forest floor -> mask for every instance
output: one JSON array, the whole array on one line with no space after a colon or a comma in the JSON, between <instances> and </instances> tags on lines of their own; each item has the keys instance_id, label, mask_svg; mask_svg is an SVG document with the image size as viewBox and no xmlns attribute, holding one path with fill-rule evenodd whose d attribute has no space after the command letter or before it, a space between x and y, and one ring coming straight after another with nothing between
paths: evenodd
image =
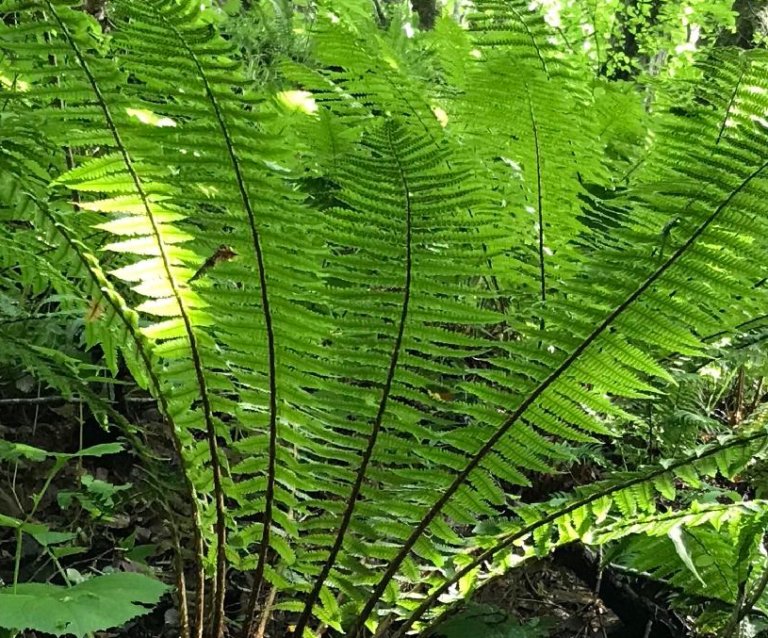
<instances>
[{"instance_id":1,"label":"forest floor","mask_svg":"<svg viewBox=\"0 0 768 638\"><path fill-rule=\"evenodd\" d=\"M77 579L80 574L102 573L106 570L141 571L149 567L170 577L172 548L162 511L145 492L141 468L130 453L71 460L55 477L44 494L32 520L73 535L65 547L57 547L57 559L27 536L22 543L19 582L46 581L62 584L65 577ZM531 561L524 568L488 584L476 595L472 608L491 611L503 622L504 632L482 632L488 635L473 635L477 630L442 633L452 638L604 638L628 636L619 619L574 572L552 560ZM0 440L22 443L51 451L72 452L110 439L110 435L82 418L78 406L62 402L0 403ZM24 461L0 463L0 514L25 520L35 496L44 486L52 465L50 461L32 464ZM97 633L98 638L171 638L177 635L176 615L168 595L154 611L119 629ZM16 543L13 529L0 526L0 583L13 583ZM160 431L156 412L146 402L129 417L148 428ZM23 638L42 638L42 634L25 632ZM270 638L284 638L281 631L273 629Z\"/></svg>"}]
</instances>

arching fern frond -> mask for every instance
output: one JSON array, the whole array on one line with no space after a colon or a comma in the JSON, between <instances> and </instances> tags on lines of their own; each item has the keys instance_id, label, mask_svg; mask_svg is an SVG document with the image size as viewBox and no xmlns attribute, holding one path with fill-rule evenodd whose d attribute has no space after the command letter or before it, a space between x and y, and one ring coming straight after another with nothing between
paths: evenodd
<instances>
[{"instance_id":1,"label":"arching fern frond","mask_svg":"<svg viewBox=\"0 0 768 638\"><path fill-rule=\"evenodd\" d=\"M65 153L58 156L54 144L27 128L29 120L34 120L35 112L30 108L6 116L6 130L17 129L11 143L0 148L0 180L11 196L6 201L17 204L3 215L3 233L8 232L8 242L3 257L12 259L10 266L33 291L46 294L50 286L58 311L43 316L49 319L65 313L75 325L81 324L85 347L100 346L107 366L116 374L119 359L127 366L138 385L151 391L158 400L163 414L169 418L168 403L157 376L150 344L140 331L138 317L107 277L94 253L78 236L92 236L74 215L82 212L76 199L75 204L59 199L59 192L46 190L45 186L65 162ZM163 486L158 492L163 503L178 486L146 451L133 426L91 389L87 379L66 369L55 372L67 364L66 354L35 347L27 336L16 351L17 360L34 368L36 374L66 396L76 393L100 421L115 423L145 463L152 476ZM180 605L179 610L182 635L190 636L184 571L176 574ZM202 550L197 511L193 509L191 534L197 556ZM181 487L190 503L194 502L194 489L186 476L182 476ZM173 421L170 417L169 437L178 456L181 448ZM202 567L196 571L198 595L202 595ZM8 323L26 327L30 324L22 317ZM12 357L14 350L9 339L4 340ZM202 597L196 606L202 610ZM87 172L75 169L74 174Z\"/></svg>"},{"instance_id":2,"label":"arching fern frond","mask_svg":"<svg viewBox=\"0 0 768 638\"><path fill-rule=\"evenodd\" d=\"M688 179L698 170L697 182L677 181L663 208L655 196L647 196L656 211L674 209L681 229L660 258L657 248L665 229L649 225L653 213L639 215L637 224L626 229L620 251L610 247L598 253L586 276L576 278L564 291L572 290L569 303L561 305L557 315L545 313L547 329L535 347L535 331L512 354L542 363L542 374L533 376L534 386L498 424L493 433L470 455L454 480L426 512L420 525L411 533L377 585L361 616L366 615L432 522L438 517L476 469L483 467L498 444L529 420L540 427L553 422L548 413L581 430L594 428L592 415L610 411L601 395L640 396L649 389L639 375L660 374L658 368L643 351L697 351L696 333L716 314L725 320L720 299L727 299L734 308L733 285L709 277L705 281L719 292L706 299L687 285L701 264L729 263L729 273L739 272L743 290L760 280L762 271L746 253L762 245L764 217L750 213L764 197L767 164L761 154L765 132L747 117L729 135L713 140L705 157L688 150L685 167ZM765 71L758 57L754 60L749 81L742 84L746 104L762 92L753 89L767 80ZM707 117L728 118L730 110L707 111ZM716 172L720 161L728 163L730 174ZM567 330L561 322L566 307L571 312ZM588 277L590 298L579 292ZM589 378L592 390L585 389L578 381ZM738 305L743 312L751 307L751 300ZM639 201L634 206L646 212ZM744 265L732 269L736 262Z\"/></svg>"},{"instance_id":3,"label":"arching fern frond","mask_svg":"<svg viewBox=\"0 0 768 638\"><path fill-rule=\"evenodd\" d=\"M468 36L454 41L471 59L462 73L444 67L457 86L425 86L417 67L440 68L439 49L432 59L386 35L368 37L358 21L325 19L316 35L318 69L290 71L302 84L303 107L291 115L257 92L239 72L231 49L192 0L114 0L109 39L69 1L5 5L2 45L18 71L17 84L4 92L13 119L70 151L72 167L58 159L39 225L64 240L55 260L73 259L71 277L80 295L111 308L92 336L94 341L124 340L136 374L157 396L173 426L215 570L214 634L222 633L226 563L255 575L244 631L249 632L264 580L276 593L276 608L299 614L299 632L315 621L355 635L376 611L412 614L420 590L427 601L479 555L492 560L519 533L534 553L581 535L602 516L622 511L652 524L651 496L670 490L661 475L633 477L559 507L518 507L518 493L532 472L552 473L572 458L573 446L612 436L627 401L654 397L666 355L702 353L702 336L756 316L765 293L752 287L763 278L768 194L763 97L768 77L763 57L725 55L686 117L668 116L642 166L626 178L627 190L611 202L622 214L608 233L577 217L588 201L582 181L607 182L599 120L574 111L593 105L592 86L547 44L545 25L518 3L479 2ZM485 537L469 530L507 518L513 509L520 517ZM517 88L513 113L495 79ZM525 64L516 76L503 66L510 51ZM482 107L479 115L461 107L457 94ZM486 149L477 142L490 129L494 137ZM516 164L521 182L506 182Z\"/></svg>"},{"instance_id":4,"label":"arching fern frond","mask_svg":"<svg viewBox=\"0 0 768 638\"><path fill-rule=\"evenodd\" d=\"M681 598L698 596L719 602L719 610L714 606L709 611L713 617L719 612L721 625L731 614L732 606L742 604L743 592L752 590L752 585L760 581L766 568L765 551L762 546L767 512L762 509L747 517L724 521L715 520L710 524L694 527L674 526L670 529L655 529L650 533L633 535L621 541L605 558L606 562L663 581L679 592ZM763 591L754 602L756 611L765 611L768 598Z\"/></svg>"},{"instance_id":5,"label":"arching fern frond","mask_svg":"<svg viewBox=\"0 0 768 638\"><path fill-rule=\"evenodd\" d=\"M462 85L451 87L441 101L451 131L469 145L488 171L488 183L492 184L501 219L508 224L508 251L531 271L531 281L525 289L516 281L501 280L503 285L512 289L516 297L526 294L542 302L559 288L559 282L568 276L567 267L575 262L571 252L577 239L589 243L592 231L584 224L585 183L606 183L605 148L594 112L595 104L588 78L573 72L549 74L536 67L509 64L510 55L519 60L519 50L471 49L476 43L470 40L463 54L473 62ZM472 59L471 52L476 52L478 59Z\"/></svg>"},{"instance_id":6,"label":"arching fern frond","mask_svg":"<svg viewBox=\"0 0 768 638\"><path fill-rule=\"evenodd\" d=\"M545 556L556 547L578 540L587 544L603 544L637 534L637 544L663 542L643 540L647 535L666 537L662 527L656 525L666 517L674 524L707 523L712 519L700 515L703 510L694 503L693 510L676 511L673 506L679 486L700 487L705 480L720 477L733 478L757 458L764 458L768 436L764 412L755 418L748 431L699 448L689 455L678 459L670 459L647 469L615 476L594 484L579 487L570 494L557 496L547 503L518 506L511 521L488 524L486 532L478 530L478 549L463 558L456 572L426 595L418 605L413 600L409 617L396 631L395 638L400 638L429 611L439 615L441 608L438 601L448 604L447 593L460 582L471 577L474 587L531 557ZM751 510L748 505L744 512L762 513L763 509ZM676 565L677 561L653 563L660 565ZM670 505L673 511L668 517L665 511ZM652 556L644 556L644 560L653 562Z\"/></svg>"},{"instance_id":7,"label":"arching fern frond","mask_svg":"<svg viewBox=\"0 0 768 638\"><path fill-rule=\"evenodd\" d=\"M80 169L73 179L64 175L58 182L76 190L79 179L105 195L107 199L81 201L78 208L106 214L122 213L124 217L98 226L103 230L129 239L108 244L102 248L125 254L153 257L117 271L120 278L136 283L134 289L150 298L138 307L141 312L168 318L163 322L144 329L152 339L186 339L186 364L200 391L201 410L190 411L184 405L185 419L197 414L207 434L213 476L217 534L217 584L214 626L223 625L225 518L216 435L196 326L209 322L198 301L190 291L182 291L180 282L191 274L181 261L186 254L179 245L190 238L170 225L180 217L179 212L164 205L162 181L156 178L167 173L167 168L152 173L150 158L141 159L146 147L131 144L136 137L129 133L134 121L142 116L126 102L119 88L122 76L112 62L102 57L94 31L99 26L86 15L72 8L73 3L49 1L39 8L27 5L2 7L15 12L20 20L32 19L32 29L12 28L2 47L13 55L21 76L32 88L11 92L9 97L23 103L37 101L34 117L45 123L40 127L54 139L65 129L60 123L75 123L74 131L68 129L66 143L88 148L113 148L106 180L103 159L96 160L92 167L97 170ZM32 84L35 79L47 77L54 70L59 83L56 91L50 92L43 82ZM179 405L171 400L168 405L175 422L180 422ZM42 40L30 40L30 34L43 34ZM53 98L65 94L67 102Z\"/></svg>"}]
</instances>

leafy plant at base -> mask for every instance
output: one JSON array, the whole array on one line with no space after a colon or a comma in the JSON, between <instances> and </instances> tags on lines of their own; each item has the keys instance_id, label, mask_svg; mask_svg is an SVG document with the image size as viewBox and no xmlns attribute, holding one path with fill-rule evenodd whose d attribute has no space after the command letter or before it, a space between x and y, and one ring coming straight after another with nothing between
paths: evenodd
<instances>
[{"instance_id":1,"label":"leafy plant at base","mask_svg":"<svg viewBox=\"0 0 768 638\"><path fill-rule=\"evenodd\" d=\"M451 46L435 48L430 68L395 30L383 31L351 9L320 5L312 48L314 67L286 71L304 93L303 107L288 115L239 74L231 47L215 34L197 3L176 0L114 1L109 39L69 1L3 2L2 46L18 78L3 91L16 140L35 130L54 147L77 149L74 165L32 198L37 223L65 246L51 261L83 264L81 293L107 305L107 315L94 322L92 339L124 357L136 377L161 403L195 504L196 552L212 578L206 591L200 578L194 612L184 636L203 632L204 593L211 593L212 635L223 633L227 566L254 574L242 633L250 636L267 586L276 594L275 609L298 613L298 635L316 621L353 636L389 615L416 621L450 583L531 535L535 554L569 538L608 538L670 525L693 525L759 514L762 504L656 514L646 474L592 496L603 510L574 493L560 509L518 507L516 495L532 472L552 473L572 458L574 446L609 439L628 414L621 401L652 399L669 375L660 362L673 353L700 354L706 347L701 338L760 314L766 230L765 95L768 75L762 54L722 53L701 68L706 78L680 116L657 115L641 162L611 206L622 213L605 225L605 209L581 219L575 199L590 200L582 180L612 188L617 180L603 154L628 132L604 133L586 113L598 102L588 75L549 43L550 31L522 2L477 1L466 33L447 33ZM503 75L526 117L512 118L496 85L507 55L515 58L520 73ZM568 139L558 104L577 94L579 110L567 113L580 138ZM614 505L631 519L628 529L600 524ZM236 255L195 276L222 245ZM446 83L436 88L422 78L424 68L441 69ZM486 536L470 530L512 516L513 522ZM27 171L24 164L10 164L10 180ZM486 148L480 132L488 127L495 135Z\"/></svg>"},{"instance_id":2,"label":"leafy plant at base","mask_svg":"<svg viewBox=\"0 0 768 638\"><path fill-rule=\"evenodd\" d=\"M47 583L29 583L18 585L9 593L0 588L0 627L20 629L32 629L58 636L73 635L82 638L97 631L121 625L137 616L148 612L168 589L165 584L143 575L132 573L113 573L95 577L69 587L58 586Z\"/></svg>"},{"instance_id":3,"label":"leafy plant at base","mask_svg":"<svg viewBox=\"0 0 768 638\"><path fill-rule=\"evenodd\" d=\"M168 589L166 585L146 575L131 573L111 573L63 586L46 583L18 583L23 535L29 535L50 554L64 578L68 580L57 560L67 552L61 546L74 538L75 534L51 531L46 525L34 522L35 514L41 501L55 477L66 464L73 459L113 454L121 450L120 444L102 444L73 453L54 453L30 446L0 441L0 460L13 461L42 462L53 457L54 462L40 491L33 496L33 507L23 520L0 514L0 526L16 529L16 543L14 581L10 586L0 587L0 628L15 630L32 629L57 635L85 636L95 631L118 626L135 617L146 613Z\"/></svg>"}]
</instances>

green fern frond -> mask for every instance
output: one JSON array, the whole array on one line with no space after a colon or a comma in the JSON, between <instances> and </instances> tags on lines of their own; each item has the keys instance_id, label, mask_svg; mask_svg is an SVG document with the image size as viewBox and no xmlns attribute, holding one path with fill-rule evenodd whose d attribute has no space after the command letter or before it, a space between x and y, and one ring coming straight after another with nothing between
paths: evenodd
<instances>
[{"instance_id":1,"label":"green fern frond","mask_svg":"<svg viewBox=\"0 0 768 638\"><path fill-rule=\"evenodd\" d=\"M765 455L768 438L764 410L744 434L732 436L715 443L702 446L688 456L664 462L647 470L612 476L609 480L577 488L573 493L556 497L547 503L517 507L513 521L495 523L489 527L490 535L478 530L478 547L472 556L465 556L457 565L458 569L451 577L432 590L417 606L414 600L409 605L410 615L396 635L401 636L430 609L439 616L440 608L437 604L456 583L471 576L474 583L483 582L531 557L547 555L555 547L579 540L587 544L599 545L636 535L638 544L658 542L645 539L650 535L662 535L658 543L664 544L666 529L659 524L666 519L671 526L708 523L713 520L706 515L706 507L664 513L664 507L673 504L679 487L687 485L698 487L704 479L721 475L727 478L734 477L757 458ZM738 520L741 512L748 516L762 515L763 508L751 509L751 505L733 504L734 509L712 510L736 515ZM678 561L664 562L655 563L674 570ZM655 560L644 554L645 560Z\"/></svg>"},{"instance_id":2,"label":"green fern frond","mask_svg":"<svg viewBox=\"0 0 768 638\"><path fill-rule=\"evenodd\" d=\"M366 616L414 545L476 470L509 432L516 432L529 409L539 406L583 430L594 414L603 413L598 393L626 396L630 388L641 389L642 378L634 368L606 355L603 344L629 344L645 350L695 352L699 347L693 331L711 324L709 318L720 314L724 298L733 307L733 288L714 280L707 281L718 293L708 298L690 294L681 284L691 276L688 263L718 264L727 259L731 272L739 272L745 289L761 279L762 267L756 266L744 246L762 246L763 218L749 213L764 202L765 172L768 167L760 153L763 139L760 126L746 120L733 135L714 140L708 154L701 156L688 150L687 167L701 171L700 184L708 174L707 187L698 187L695 200L684 186L685 197L667 198L663 211L675 203L674 211L679 214L681 232L670 242L661 260L651 247L659 243L658 231L647 227L652 214L641 215L642 224L627 228L621 252L610 247L597 254L594 265L589 268L590 298L574 293L580 316L569 318L569 337L555 328L563 317L544 312L546 330L541 338L543 347L536 356L551 370L504 419L496 419L496 430L468 459L463 469L434 503L389 566L361 615ZM756 58L749 81L742 85L747 103L751 101L752 87L766 80L766 72ZM713 168L736 152L740 162L728 162L729 173L714 178ZM590 379L591 391L580 386L579 379ZM527 344L518 353L530 358L531 350ZM626 287L627 281L642 282L632 291ZM751 307L751 299L738 307L743 311ZM729 117L727 109L710 117ZM638 265L645 264L642 270L644 279L638 277ZM653 197L654 210L660 210L658 198ZM736 148L731 139L748 146ZM529 330L531 341L538 331ZM605 295L595 295L596 290L605 291ZM751 231L746 235L747 222Z\"/></svg>"},{"instance_id":3,"label":"green fern frond","mask_svg":"<svg viewBox=\"0 0 768 638\"><path fill-rule=\"evenodd\" d=\"M665 356L704 352L703 336L742 323L761 312L766 229L765 95L768 73L762 55L723 54L685 118L668 114L609 204L597 200L613 187L604 150L621 143L601 128L606 116L583 113L598 102L593 82L549 44L547 26L521 3L479 2L468 32L430 51L428 36L413 45L355 17L321 15L313 35L315 69L291 65L287 73L301 91L265 99L239 71L235 53L192 0L113 0L109 38L71 2L3 3L14 18L0 28L1 41L18 77L3 89L14 141L0 143L0 184L20 205L12 214L36 223L18 250L32 271L34 248L45 244L79 304L101 309L86 338L103 346L113 369L120 351L171 421L215 574L214 631L222 630L226 564L254 573L248 624L265 581L277 591L276 605L299 614L299 632L314 619L354 635L382 601L414 622L446 587L446 572L468 574L518 541L526 557L576 538L598 542L630 533L615 522L620 514L633 517L642 532L677 519L699 526L720 516L719 510L658 515L653 500L674 496L676 479L692 483L712 473L731 471L764 433L671 467L616 480L547 505L519 507L517 494L533 472L555 473L579 445L611 437L628 415L627 401L647 400L673 379L663 365ZM55 151L51 164L24 158L32 129ZM22 173L36 175L29 199L17 197ZM463 50L461 65L440 59L450 51ZM490 535L469 532L474 525L501 527ZM435 68L444 83L431 85L424 78ZM202 587L198 588L197 624L202 624ZM506 55L520 61L521 69L510 70Z\"/></svg>"},{"instance_id":4,"label":"green fern frond","mask_svg":"<svg viewBox=\"0 0 768 638\"><path fill-rule=\"evenodd\" d=\"M605 559L612 564L624 569L645 574L663 582L682 593L682 598L696 595L721 603L720 613L722 624L728 617L727 610L739 602L741 590L759 581L765 568L765 557L761 545L765 523L766 511L757 503L752 511L740 504L748 512L747 516L723 520L716 518L691 528L675 522L675 526L662 525L647 530L640 528L637 533L622 541ZM768 600L764 594L756 600L755 610L765 610ZM706 507L702 507L699 516L704 514Z\"/></svg>"}]
</instances>

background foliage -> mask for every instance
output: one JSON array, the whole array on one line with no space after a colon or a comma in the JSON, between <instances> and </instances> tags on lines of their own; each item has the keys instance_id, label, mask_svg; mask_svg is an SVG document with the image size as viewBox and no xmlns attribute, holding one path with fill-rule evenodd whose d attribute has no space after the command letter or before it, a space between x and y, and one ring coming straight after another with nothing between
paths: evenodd
<instances>
[{"instance_id":1,"label":"background foliage","mask_svg":"<svg viewBox=\"0 0 768 638\"><path fill-rule=\"evenodd\" d=\"M121 436L143 467L142 483L166 518L181 636L263 635L268 631L393 635L426 627L492 577L574 542L601 549L604 567L642 572L676 593L676 605L702 614L699 628L734 635L765 604L763 368L766 233L768 72L756 17L724 2L535 3L483 0L438 5L393 2L229 3L207 6L185 0L113 0L84 7L69 0L0 2L1 202L0 326L9 393L59 396L80 406L80 450L85 415ZM98 522L121 489L89 475L77 477L83 493L58 492L62 507L74 502ZM10 517L18 553L41 496ZM155 400L159 418L141 424L126 407L134 396ZM15 467L38 457L15 446L3 459ZM563 481L587 466L591 480Z\"/></svg>"}]
</instances>

